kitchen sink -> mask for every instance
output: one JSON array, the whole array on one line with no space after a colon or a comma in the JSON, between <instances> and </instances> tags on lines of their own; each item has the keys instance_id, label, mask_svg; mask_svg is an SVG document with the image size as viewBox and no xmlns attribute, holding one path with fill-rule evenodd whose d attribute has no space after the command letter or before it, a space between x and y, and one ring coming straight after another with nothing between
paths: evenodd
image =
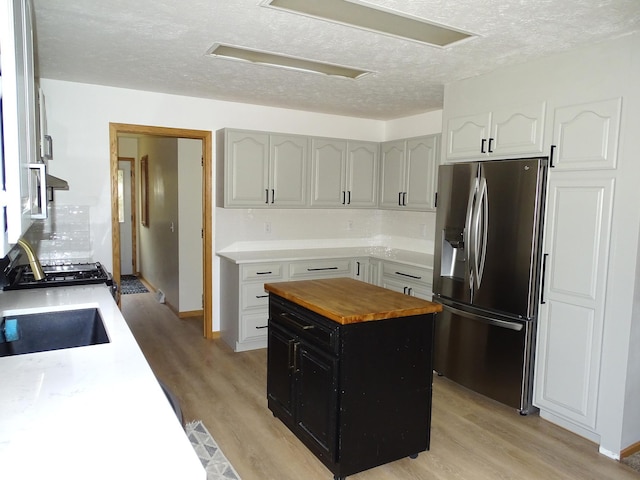
<instances>
[{"instance_id":1,"label":"kitchen sink","mask_svg":"<svg viewBox=\"0 0 640 480\"><path fill-rule=\"evenodd\" d=\"M16 319L18 327L18 340L0 343L0 357L63 349L100 344L110 343L98 308L88 308L86 309L79 309L7 316L3 318L1 326L4 330L6 320Z\"/></svg>"}]
</instances>

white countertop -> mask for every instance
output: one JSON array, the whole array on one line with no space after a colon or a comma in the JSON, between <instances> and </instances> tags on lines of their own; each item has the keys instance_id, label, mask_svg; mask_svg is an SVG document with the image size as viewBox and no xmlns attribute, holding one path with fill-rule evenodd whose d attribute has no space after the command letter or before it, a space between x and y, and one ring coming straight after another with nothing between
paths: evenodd
<instances>
[{"instance_id":1,"label":"white countertop","mask_svg":"<svg viewBox=\"0 0 640 480\"><path fill-rule=\"evenodd\" d=\"M426 253L376 246L374 247L356 247L334 248L266 250L258 251L218 252L217 255L239 264L268 262L269 261L285 261L308 260L331 258L342 258L369 257L384 260L388 260L424 268L433 268L433 255Z\"/></svg>"},{"instance_id":2,"label":"white countertop","mask_svg":"<svg viewBox=\"0 0 640 480\"><path fill-rule=\"evenodd\" d=\"M98 307L111 343L0 358L0 477L13 480L24 479L206 479L206 473L126 323L106 286L57 287L7 292L0 292L0 313L4 315Z\"/></svg>"}]
</instances>

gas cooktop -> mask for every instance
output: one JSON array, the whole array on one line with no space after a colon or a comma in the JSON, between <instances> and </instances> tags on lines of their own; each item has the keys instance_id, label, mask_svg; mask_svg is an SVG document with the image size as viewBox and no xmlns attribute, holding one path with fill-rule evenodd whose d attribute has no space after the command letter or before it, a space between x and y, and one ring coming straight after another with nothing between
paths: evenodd
<instances>
[{"instance_id":1,"label":"gas cooktop","mask_svg":"<svg viewBox=\"0 0 640 480\"><path fill-rule=\"evenodd\" d=\"M113 284L112 275L98 262L93 263L72 263L48 265L42 265L46 277L42 280L36 281L29 265L19 265L10 270L7 275L8 285L3 288L5 290L11 290L59 286L80 285L106 283L108 286Z\"/></svg>"}]
</instances>

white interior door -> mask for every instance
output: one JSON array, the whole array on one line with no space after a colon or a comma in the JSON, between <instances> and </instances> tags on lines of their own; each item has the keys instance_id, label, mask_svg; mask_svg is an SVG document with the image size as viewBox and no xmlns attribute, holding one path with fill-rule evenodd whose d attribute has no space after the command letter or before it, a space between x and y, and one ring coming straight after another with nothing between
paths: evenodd
<instances>
[{"instance_id":1,"label":"white interior door","mask_svg":"<svg viewBox=\"0 0 640 480\"><path fill-rule=\"evenodd\" d=\"M123 209L123 214L120 219L120 253L121 275L130 275L134 274L133 269L133 245L131 199L131 162L127 161L118 161L118 168L122 171L123 187L122 191Z\"/></svg>"}]
</instances>

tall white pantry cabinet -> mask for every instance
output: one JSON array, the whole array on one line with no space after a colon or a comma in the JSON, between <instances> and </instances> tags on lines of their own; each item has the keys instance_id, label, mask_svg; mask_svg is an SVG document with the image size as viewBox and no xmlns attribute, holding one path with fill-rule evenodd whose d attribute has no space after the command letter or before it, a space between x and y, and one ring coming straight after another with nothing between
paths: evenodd
<instances>
[{"instance_id":1,"label":"tall white pantry cabinet","mask_svg":"<svg viewBox=\"0 0 640 480\"><path fill-rule=\"evenodd\" d=\"M640 36L636 35L596 46L535 61L447 85L445 89L442 162L469 160L545 156L550 156L543 249L543 286L539 306L534 399L541 416L598 443L602 453L617 458L624 449L640 442L640 358L634 353L640 340L640 319L633 299L637 295L640 200L640 94L633 79L640 78Z\"/></svg>"}]
</instances>

